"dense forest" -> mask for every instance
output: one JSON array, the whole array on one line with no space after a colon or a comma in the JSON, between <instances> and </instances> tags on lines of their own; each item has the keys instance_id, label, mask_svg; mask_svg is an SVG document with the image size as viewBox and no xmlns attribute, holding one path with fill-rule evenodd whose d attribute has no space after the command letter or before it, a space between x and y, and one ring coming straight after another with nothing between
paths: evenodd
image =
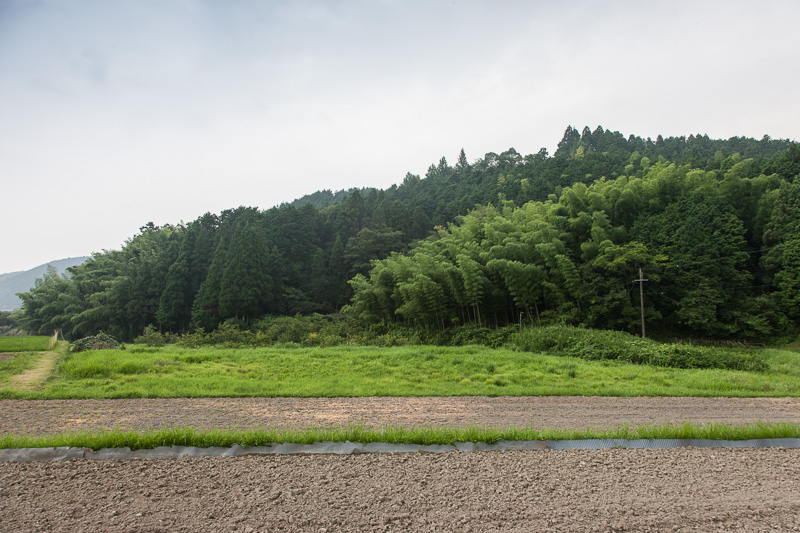
<instances>
[{"instance_id":1,"label":"dense forest","mask_svg":"<svg viewBox=\"0 0 800 533\"><path fill-rule=\"evenodd\" d=\"M647 139L608 130L568 128L552 157L545 149L526 157L511 149L469 162L462 149L453 167L444 158L429 168L424 178L408 173L401 183L384 190L319 191L295 202L264 210L246 206L204 215L184 225L146 225L119 250L101 252L63 276L49 272L30 292L22 293L23 307L19 320L27 331L46 333L60 328L66 338L75 339L101 331L129 341L151 324L165 332L211 331L228 320L247 325L264 316L328 313L343 309L365 323L439 329L468 324L498 327L524 319L535 324L563 323L633 331L640 327L638 275L641 268L645 278L646 322L656 332L715 337L761 339L798 330L800 315L800 145L786 140L742 138L715 140L704 135Z\"/></svg>"}]
</instances>

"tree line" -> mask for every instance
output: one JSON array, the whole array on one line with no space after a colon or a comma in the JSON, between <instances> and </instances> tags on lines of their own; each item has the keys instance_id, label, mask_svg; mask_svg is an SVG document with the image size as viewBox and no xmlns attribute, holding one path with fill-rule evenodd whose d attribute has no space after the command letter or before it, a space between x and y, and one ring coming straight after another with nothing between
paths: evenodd
<instances>
[{"instance_id":1,"label":"tree line","mask_svg":"<svg viewBox=\"0 0 800 533\"><path fill-rule=\"evenodd\" d=\"M480 207L417 245L409 253L395 253L375 263L368 275L358 275L350 282L356 292L348 309L370 323L401 322L419 327L445 329L457 324L474 323L496 327L516 322L522 312L526 323L538 324L564 323L635 332L640 326L639 268L647 275L646 321L660 333L679 332L712 337L764 338L797 328L800 314L800 182L788 182L775 175L746 178L741 174L751 163L744 159L722 174L664 161L648 166L640 178L634 175L574 184L545 201L533 201L518 207L511 202ZM633 170L641 170L641 159Z\"/></svg>"},{"instance_id":2,"label":"tree line","mask_svg":"<svg viewBox=\"0 0 800 533\"><path fill-rule=\"evenodd\" d=\"M30 332L61 330L67 338L79 338L101 330L128 341L152 324L168 332L209 331L230 319L246 325L261 316L334 312L344 306L367 321L408 323L429 329L468 323L499 326L516 320L522 311L529 321L574 323L614 329L632 329L639 315L631 291L631 271L643 265L653 290L647 301L648 319L661 329L683 329L709 335L765 336L797 326L798 229L796 176L800 173L800 149L796 143L768 138L715 140L702 136L643 139L602 129L578 131L569 127L552 157L544 150L523 157L513 149L469 162L462 150L453 167L443 158L422 177L411 174L388 190L356 189L342 194L319 190L312 198L263 210L247 206L206 215L186 224L157 226L149 222L119 250L100 252L62 277L51 271L25 294L20 322Z\"/></svg>"}]
</instances>

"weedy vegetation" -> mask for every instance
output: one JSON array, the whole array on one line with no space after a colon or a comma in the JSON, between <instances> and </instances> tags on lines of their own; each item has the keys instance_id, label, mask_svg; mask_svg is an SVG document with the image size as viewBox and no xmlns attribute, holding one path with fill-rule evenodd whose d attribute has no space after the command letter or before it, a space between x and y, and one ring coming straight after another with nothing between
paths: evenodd
<instances>
[{"instance_id":1,"label":"weedy vegetation","mask_svg":"<svg viewBox=\"0 0 800 533\"><path fill-rule=\"evenodd\" d=\"M589 360L613 360L644 365L689 369L709 369L713 368L762 372L768 368L768 364L760 352L752 350L698 346L690 344L667 344L639 338L624 332L581 328L566 326L552 326L526 330L517 336L514 342L522 350L556 355L571 356Z\"/></svg>"},{"instance_id":2,"label":"weedy vegetation","mask_svg":"<svg viewBox=\"0 0 800 533\"><path fill-rule=\"evenodd\" d=\"M343 345L323 348L289 344L277 346L250 348L157 346L130 345L124 350L95 350L63 354L54 374L36 392L11 389L7 380L0 382L0 398L23 398L241 397L248 396L277 397L429 396L510 395L683 396L776 397L800 395L800 354L792 350L766 349L757 351L758 370L739 370L727 368L679 368L626 362L624 357L587 359L570 355L553 355L523 351L513 346L493 349L483 346L406 346L384 347Z\"/></svg>"},{"instance_id":3,"label":"weedy vegetation","mask_svg":"<svg viewBox=\"0 0 800 533\"><path fill-rule=\"evenodd\" d=\"M39 357L39 354L30 352L21 352L17 353L0 354L0 390L2 390L3 384L7 382L11 377L24 372L33 366Z\"/></svg>"}]
</instances>

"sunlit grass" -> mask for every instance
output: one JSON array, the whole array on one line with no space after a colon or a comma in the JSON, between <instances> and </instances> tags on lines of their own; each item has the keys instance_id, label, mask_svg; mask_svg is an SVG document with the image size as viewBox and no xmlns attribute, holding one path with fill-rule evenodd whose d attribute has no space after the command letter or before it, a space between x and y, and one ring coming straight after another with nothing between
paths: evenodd
<instances>
[{"instance_id":1,"label":"sunlit grass","mask_svg":"<svg viewBox=\"0 0 800 533\"><path fill-rule=\"evenodd\" d=\"M762 353L771 367L765 372L718 370L684 370L623 363L615 361L596 361L474 346L459 347L407 346L387 348L350 346L315 348L292 346L230 349L220 348L184 349L173 346L158 348L132 346L125 350L104 350L65 354L52 377L36 392L26 392L10 389L7 379L0 378L0 397L15 398L227 397L248 396L272 397L407 396L512 395L679 396L797 396L800 392L800 354L789 350L766 350Z\"/></svg>"},{"instance_id":2,"label":"sunlit grass","mask_svg":"<svg viewBox=\"0 0 800 533\"><path fill-rule=\"evenodd\" d=\"M48 350L50 337L46 336L30 336L20 337L0 336L0 352L17 352L40 351Z\"/></svg>"},{"instance_id":3,"label":"sunlit grass","mask_svg":"<svg viewBox=\"0 0 800 533\"><path fill-rule=\"evenodd\" d=\"M692 439L741 440L775 438L800 438L800 425L788 423L757 423L738 426L722 424L693 424L688 423L630 427L625 425L603 430L592 429L580 430L517 428L500 429L473 427L454 428L438 427L422 427L410 428L396 427L366 428L360 425L349 425L345 427L315 428L301 430L267 429L202 431L191 428L166 428L143 432L114 430L98 432L77 432L35 437L7 435L0 438L0 449L19 448L73 447L97 450L107 448L151 449L162 446L229 447L235 444L243 446L262 446L277 443L311 444L317 442L342 442L434 445L439 444L450 445L460 442L494 443L499 441L605 439Z\"/></svg>"}]
</instances>

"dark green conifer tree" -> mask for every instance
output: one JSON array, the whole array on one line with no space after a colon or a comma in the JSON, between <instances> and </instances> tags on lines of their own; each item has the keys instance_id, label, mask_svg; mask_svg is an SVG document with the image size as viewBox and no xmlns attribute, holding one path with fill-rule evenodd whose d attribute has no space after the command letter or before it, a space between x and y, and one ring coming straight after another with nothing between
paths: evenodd
<instances>
[{"instance_id":1,"label":"dark green conifer tree","mask_svg":"<svg viewBox=\"0 0 800 533\"><path fill-rule=\"evenodd\" d=\"M246 321L272 311L275 296L274 282L270 272L269 248L261 228L247 224L237 230L233 237L220 285L219 304L220 318L240 318Z\"/></svg>"}]
</instances>

